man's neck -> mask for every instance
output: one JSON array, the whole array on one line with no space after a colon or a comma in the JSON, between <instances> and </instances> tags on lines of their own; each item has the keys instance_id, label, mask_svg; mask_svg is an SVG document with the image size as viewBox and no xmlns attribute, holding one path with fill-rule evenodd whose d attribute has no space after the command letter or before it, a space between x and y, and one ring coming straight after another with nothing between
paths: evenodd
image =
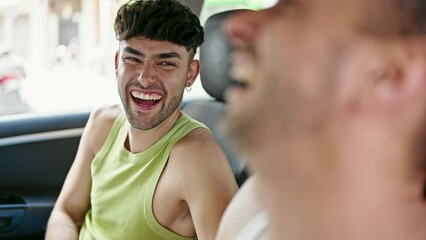
<instances>
[{"instance_id":1,"label":"man's neck","mask_svg":"<svg viewBox=\"0 0 426 240\"><path fill-rule=\"evenodd\" d=\"M340 143L340 152L336 155L339 160L341 172L341 200L347 206L346 213L347 224L352 228L357 227L357 235L361 240L371 236L375 239L426 239L426 231L424 227L426 223L426 202L424 198L425 176L424 169L419 163L425 156L419 156L420 152L414 147L416 140L414 136L403 135L382 123L374 126L370 125L361 125L343 134Z\"/></svg>"},{"instance_id":2,"label":"man's neck","mask_svg":"<svg viewBox=\"0 0 426 240\"><path fill-rule=\"evenodd\" d=\"M128 150L134 153L138 153L144 151L164 136L168 132L170 131L176 122L182 114L181 110L178 108L171 116L157 126L151 129L147 130L143 130L137 129L131 126L130 127L128 135Z\"/></svg>"},{"instance_id":3,"label":"man's neck","mask_svg":"<svg viewBox=\"0 0 426 240\"><path fill-rule=\"evenodd\" d=\"M289 238L299 236L303 232L308 239L426 239L426 202L423 197L424 181L423 169L415 164L418 157L412 150L412 142L389 135L391 131L384 129L372 130L363 126L362 129L352 129L333 136L316 141L309 137L297 143L287 149L277 148L274 162L278 166L270 166L269 174L265 174L262 179L264 187L261 194L264 198L265 204L271 215L271 227L283 237L283 229L293 230L287 233ZM273 169L281 169L279 174Z\"/></svg>"}]
</instances>

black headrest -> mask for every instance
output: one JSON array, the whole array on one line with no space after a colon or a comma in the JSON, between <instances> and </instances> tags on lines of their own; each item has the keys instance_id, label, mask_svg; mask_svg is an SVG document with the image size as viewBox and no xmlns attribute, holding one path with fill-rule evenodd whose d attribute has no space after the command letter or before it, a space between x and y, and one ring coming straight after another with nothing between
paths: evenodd
<instances>
[{"instance_id":1,"label":"black headrest","mask_svg":"<svg viewBox=\"0 0 426 240\"><path fill-rule=\"evenodd\" d=\"M229 10L231 11L221 12L213 15L208 18L204 27L205 33L205 40L200 49L200 57L201 65L200 76L203 88L211 96L220 101L224 101L224 90L230 85L231 81L228 75L230 64L230 55L233 49L231 45L224 35L222 29L224 21L230 14L240 10Z\"/></svg>"}]
</instances>

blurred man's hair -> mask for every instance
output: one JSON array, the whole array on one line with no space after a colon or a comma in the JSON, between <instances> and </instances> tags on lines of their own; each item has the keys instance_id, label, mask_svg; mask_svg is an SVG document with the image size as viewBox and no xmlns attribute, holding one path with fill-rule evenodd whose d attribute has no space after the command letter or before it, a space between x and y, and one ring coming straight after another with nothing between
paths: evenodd
<instances>
[{"instance_id":1,"label":"blurred man's hair","mask_svg":"<svg viewBox=\"0 0 426 240\"><path fill-rule=\"evenodd\" d=\"M380 1L374 1L368 2L374 6L370 8L370 17L364 21L362 28L370 32L404 36L402 35L425 34L426 32L426 0L384 0Z\"/></svg>"},{"instance_id":2,"label":"blurred man's hair","mask_svg":"<svg viewBox=\"0 0 426 240\"><path fill-rule=\"evenodd\" d=\"M197 16L186 6L180 3L176 0L132 0L121 6L117 13L114 26L116 37L119 41L128 40L133 37L145 37L151 40L166 41L179 45L184 46L188 52L192 51L192 56L195 54L196 50L202 43L204 39L204 34L203 29Z\"/></svg>"}]
</instances>

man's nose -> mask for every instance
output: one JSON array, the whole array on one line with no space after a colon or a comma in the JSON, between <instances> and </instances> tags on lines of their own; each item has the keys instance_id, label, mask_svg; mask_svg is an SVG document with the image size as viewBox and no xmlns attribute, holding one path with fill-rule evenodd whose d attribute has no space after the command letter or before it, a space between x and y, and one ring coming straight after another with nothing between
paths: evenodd
<instances>
[{"instance_id":1,"label":"man's nose","mask_svg":"<svg viewBox=\"0 0 426 240\"><path fill-rule=\"evenodd\" d=\"M147 87L151 84L157 80L157 76L154 64L152 63L146 63L142 66L140 67L139 72L137 79L142 85L142 86Z\"/></svg>"}]
</instances>

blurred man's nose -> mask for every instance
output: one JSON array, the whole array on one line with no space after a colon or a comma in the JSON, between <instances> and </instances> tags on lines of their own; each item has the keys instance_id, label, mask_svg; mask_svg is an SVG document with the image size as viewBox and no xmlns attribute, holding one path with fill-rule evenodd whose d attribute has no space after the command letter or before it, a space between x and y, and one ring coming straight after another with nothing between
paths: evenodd
<instances>
[{"instance_id":1,"label":"blurred man's nose","mask_svg":"<svg viewBox=\"0 0 426 240\"><path fill-rule=\"evenodd\" d=\"M256 36L260 29L261 25L261 18L258 17L262 14L260 12L248 10L246 11L241 11L236 13L232 15L226 20L223 31L231 43L236 47L246 47L251 45Z\"/></svg>"}]
</instances>

